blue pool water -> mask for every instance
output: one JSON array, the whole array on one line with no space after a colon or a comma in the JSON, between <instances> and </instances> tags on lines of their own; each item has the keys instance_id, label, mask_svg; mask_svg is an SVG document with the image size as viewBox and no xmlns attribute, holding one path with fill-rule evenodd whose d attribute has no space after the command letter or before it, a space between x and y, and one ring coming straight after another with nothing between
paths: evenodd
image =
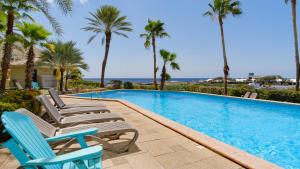
<instances>
[{"instance_id":1,"label":"blue pool water","mask_svg":"<svg viewBox=\"0 0 300 169\"><path fill-rule=\"evenodd\" d=\"M79 94L79 96L86 97L113 98L126 100L179 123L217 139L228 144L232 145L257 156L274 163L287 169L291 169L300 168L300 106L259 101L241 99L190 93L184 92L170 92L148 91L122 90L117 91L110 91L98 93L93 93Z\"/></svg>"}]
</instances>

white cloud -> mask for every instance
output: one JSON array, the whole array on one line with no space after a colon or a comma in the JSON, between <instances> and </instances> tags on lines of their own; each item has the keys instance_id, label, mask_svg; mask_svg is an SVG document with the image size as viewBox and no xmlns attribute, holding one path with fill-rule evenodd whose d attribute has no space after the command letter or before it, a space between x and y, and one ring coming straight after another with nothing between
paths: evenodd
<instances>
[{"instance_id":1,"label":"white cloud","mask_svg":"<svg viewBox=\"0 0 300 169\"><path fill-rule=\"evenodd\" d=\"M87 0L79 0L81 4L87 3L89 1Z\"/></svg>"},{"instance_id":2,"label":"white cloud","mask_svg":"<svg viewBox=\"0 0 300 169\"><path fill-rule=\"evenodd\" d=\"M53 3L54 0L45 0L49 3Z\"/></svg>"}]
</instances>

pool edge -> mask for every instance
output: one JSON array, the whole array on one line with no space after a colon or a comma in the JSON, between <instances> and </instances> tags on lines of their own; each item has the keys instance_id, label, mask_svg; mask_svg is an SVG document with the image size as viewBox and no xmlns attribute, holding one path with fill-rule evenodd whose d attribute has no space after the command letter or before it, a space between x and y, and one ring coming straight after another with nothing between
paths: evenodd
<instances>
[{"instance_id":1,"label":"pool edge","mask_svg":"<svg viewBox=\"0 0 300 169\"><path fill-rule=\"evenodd\" d=\"M223 95L208 93L197 92L189 91L184 91L168 90L163 91L166 92L175 92L186 93L190 93L200 95L204 95L220 97L236 99L241 100L255 101L260 102L272 103L276 103L286 105L300 106L300 103L291 102L279 101L274 100L258 99L246 98L235 96ZM120 91L131 91L129 90L138 91L149 91L162 92L158 90L153 90L135 89L110 89L112 90L94 91L84 92L72 94L65 95L65 96L69 96L80 97L75 95L84 94L98 92L103 92Z\"/></svg>"},{"instance_id":2,"label":"pool edge","mask_svg":"<svg viewBox=\"0 0 300 169\"><path fill-rule=\"evenodd\" d=\"M124 100L118 99L112 99L94 98L92 99L84 97L72 96L64 95L65 98L72 98L81 99L96 100L111 101L118 102L153 120L170 129L197 143L230 160L246 168L253 169L282 169L282 168L272 163L255 156L244 151L222 142L218 140L199 132L178 123L146 109L140 107L130 102Z\"/></svg>"}]
</instances>

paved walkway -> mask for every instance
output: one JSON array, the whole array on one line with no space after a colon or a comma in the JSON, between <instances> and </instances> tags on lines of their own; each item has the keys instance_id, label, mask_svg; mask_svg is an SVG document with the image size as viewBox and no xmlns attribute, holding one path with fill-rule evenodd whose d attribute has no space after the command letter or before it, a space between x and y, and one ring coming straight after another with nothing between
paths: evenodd
<instances>
[{"instance_id":1,"label":"paved walkway","mask_svg":"<svg viewBox=\"0 0 300 169\"><path fill-rule=\"evenodd\" d=\"M126 119L126 121L136 128L140 134L135 146L127 153L117 154L106 151L104 152L103 167L106 169L241 169L242 167L231 161L217 154L194 142L171 130L140 114L118 102L104 102L112 112L116 112ZM8 151L4 149L5 150L0 150L0 169L14 169L18 167L18 163ZM86 102L91 100L72 99L67 98L63 99L68 103Z\"/></svg>"}]
</instances>

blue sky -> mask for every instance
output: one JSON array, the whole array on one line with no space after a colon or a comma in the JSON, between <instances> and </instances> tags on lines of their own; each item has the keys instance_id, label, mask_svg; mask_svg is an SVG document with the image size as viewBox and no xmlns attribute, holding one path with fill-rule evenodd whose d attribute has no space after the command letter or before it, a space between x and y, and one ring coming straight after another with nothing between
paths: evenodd
<instances>
[{"instance_id":1,"label":"blue sky","mask_svg":"<svg viewBox=\"0 0 300 169\"><path fill-rule=\"evenodd\" d=\"M89 64L90 68L89 72L84 72L85 77L100 77L100 66L104 53L104 46L101 45L101 37L99 37L88 46L87 41L92 34L81 29L85 26L87 22L84 18L89 16L88 12L93 12L102 5L107 4L114 5L120 10L122 15L128 16L128 20L133 24L134 31L128 34L130 38L128 39L114 35L111 45L111 49L107 66L106 77L152 77L152 54L151 50L146 50L143 45L145 41L138 36L143 32L148 18L153 19L159 19L166 24L165 29L172 37L156 41L158 49L162 48L177 53L179 62L181 66L181 71L171 72L172 77L213 77L223 75L222 69L223 65L219 27L218 22L202 16L204 12L208 9L208 0L110 0L74 0L74 10L71 16L63 16L53 3L52 12L64 28L64 36L60 40L67 41L72 40L77 42L77 46L81 49L84 54L85 61ZM245 77L250 72L254 72L258 75L278 74L291 78L295 75L294 71L293 40L290 5L285 5L283 0L241 0L243 13L240 17L228 17L224 22L225 35L227 46L227 51L231 77ZM42 24L51 30L49 23L42 14L34 14L34 17L38 23Z\"/></svg>"}]
</instances>

